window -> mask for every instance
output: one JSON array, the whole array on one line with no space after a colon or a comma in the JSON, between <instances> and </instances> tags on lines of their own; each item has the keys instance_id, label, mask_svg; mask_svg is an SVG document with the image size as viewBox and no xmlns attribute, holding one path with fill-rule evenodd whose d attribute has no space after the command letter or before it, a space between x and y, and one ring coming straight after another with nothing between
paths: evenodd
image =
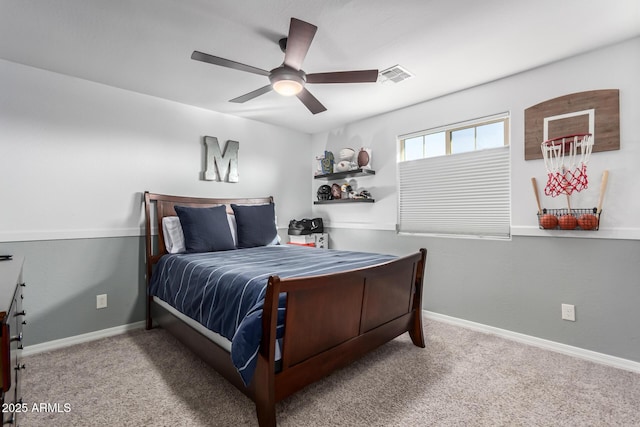
<instances>
[{"instance_id":1,"label":"window","mask_svg":"<svg viewBox=\"0 0 640 427\"><path fill-rule=\"evenodd\" d=\"M427 233L502 238L510 237L510 185L509 118L507 114L495 116L429 130L399 137L400 151L398 168L399 190L398 232L403 233Z\"/></svg>"},{"instance_id":2,"label":"window","mask_svg":"<svg viewBox=\"0 0 640 427\"><path fill-rule=\"evenodd\" d=\"M402 137L400 141L401 161L407 161L450 154L454 154L504 146L509 144L508 139L508 117L489 119L480 123L468 122L464 124L454 125L430 131L426 131Z\"/></svg>"}]
</instances>

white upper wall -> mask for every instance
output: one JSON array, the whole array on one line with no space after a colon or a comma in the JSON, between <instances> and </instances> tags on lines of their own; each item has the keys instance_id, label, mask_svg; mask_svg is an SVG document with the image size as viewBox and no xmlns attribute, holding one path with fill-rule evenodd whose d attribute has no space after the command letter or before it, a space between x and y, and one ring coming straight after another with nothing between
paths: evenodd
<instances>
[{"instance_id":1,"label":"white upper wall","mask_svg":"<svg viewBox=\"0 0 640 427\"><path fill-rule=\"evenodd\" d=\"M377 172L374 177L357 178L354 183L358 187L369 189L377 202L373 204L314 205L314 215L326 217L333 226L354 228L395 229L397 218L397 201L396 182L398 145L397 136L409 133L504 112L511 112L512 230L513 235L594 237L599 238L625 238L640 239L640 198L636 197L640 174L640 98L640 37L629 41L456 93L393 112L353 123L333 131L312 135L313 156L320 156L325 149L337 153L342 148L370 147L372 151L372 168ZM531 177L536 177L540 185L546 183L546 173L542 160L524 161L524 110L543 101L572 93L599 89L620 89L620 150L592 154L588 169L590 188L573 196L572 207L596 207L602 173L606 169L610 172L608 189L604 201L600 230L596 232L562 231L547 231L538 229L536 216L537 208L531 185ZM566 199L543 196L543 206L551 208L566 206ZM315 189L324 182L312 179L313 195L311 199L315 201Z\"/></svg>"},{"instance_id":2,"label":"white upper wall","mask_svg":"<svg viewBox=\"0 0 640 427\"><path fill-rule=\"evenodd\" d=\"M309 135L275 126L222 114L10 62L0 60L0 165L2 212L0 216L0 241L139 235L142 222L142 192L146 190L160 193L214 197L231 197L274 196L281 228L292 217L308 215L311 209L306 196L312 190L309 181L301 178L309 175L308 159L312 157ZM207 135L217 137L222 148L228 139L239 141L239 183L204 181L199 178L205 167L203 138Z\"/></svg>"},{"instance_id":3,"label":"white upper wall","mask_svg":"<svg viewBox=\"0 0 640 427\"><path fill-rule=\"evenodd\" d=\"M512 174L512 222L514 235L568 235L584 237L640 238L640 229L634 221L640 216L640 199L636 198L640 155L640 86L636 77L640 74L640 38L507 78L312 136L270 125L226 115L0 60L0 175L3 180L0 195L4 207L0 220L0 241L124 235L140 234L142 190L199 196L275 196L281 228L293 217L322 216L335 226L394 229L397 215L396 164L398 135L506 111L511 112ZM577 195L573 207L595 206L602 170L611 171L600 231L587 233L538 230L530 179L533 175L543 184L546 174L541 160L523 161L524 109L545 100L575 92L611 88L620 90L621 151L593 154L589 167L591 189ZM337 153L342 147L370 147L376 176L355 179L354 186L371 190L377 202L373 204L333 205L312 206L317 187L326 182L310 178L315 167L314 157L327 149ZM216 136L221 144L230 139L240 141L240 182L235 184L199 180L205 163L202 136ZM564 206L564 201L546 198L545 207Z\"/></svg>"}]
</instances>

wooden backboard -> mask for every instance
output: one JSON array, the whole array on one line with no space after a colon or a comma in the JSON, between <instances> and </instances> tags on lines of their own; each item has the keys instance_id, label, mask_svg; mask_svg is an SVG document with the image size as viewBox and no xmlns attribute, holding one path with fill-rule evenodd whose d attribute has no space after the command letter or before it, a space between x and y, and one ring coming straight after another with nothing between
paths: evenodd
<instances>
[{"instance_id":1,"label":"wooden backboard","mask_svg":"<svg viewBox=\"0 0 640 427\"><path fill-rule=\"evenodd\" d=\"M593 152L616 150L620 149L619 114L619 90L615 89L608 90L596 90L571 94L548 100L528 108L525 111L525 160L542 159L540 146L542 142L554 138L569 135L585 133L593 134L594 141Z\"/></svg>"}]
</instances>

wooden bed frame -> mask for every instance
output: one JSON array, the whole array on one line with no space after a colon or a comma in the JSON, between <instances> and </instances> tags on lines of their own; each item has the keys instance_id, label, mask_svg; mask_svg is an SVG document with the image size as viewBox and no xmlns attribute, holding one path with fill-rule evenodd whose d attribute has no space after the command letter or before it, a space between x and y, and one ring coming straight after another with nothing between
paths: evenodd
<instances>
[{"instance_id":1,"label":"wooden bed frame","mask_svg":"<svg viewBox=\"0 0 640 427\"><path fill-rule=\"evenodd\" d=\"M153 326L152 320L167 330L255 402L259 426L276 426L275 403L342 367L407 331L416 346L425 348L422 324L422 298L426 251L422 248L416 253L374 266L339 273L292 279L281 279L277 276L271 276L268 281L262 321L263 333L255 372L251 385L245 386L232 363L228 352L154 302L150 295L147 299L147 330ZM230 204L265 204L273 201L273 197L242 199L197 198L145 193L146 235L146 266L147 292L153 267L166 252L161 223L163 217L176 215L173 205L207 207L225 204L231 214ZM281 369L276 373L275 344L278 303L278 294L287 292L286 324L282 347ZM152 234L152 220L157 228L158 238L155 244Z\"/></svg>"}]
</instances>

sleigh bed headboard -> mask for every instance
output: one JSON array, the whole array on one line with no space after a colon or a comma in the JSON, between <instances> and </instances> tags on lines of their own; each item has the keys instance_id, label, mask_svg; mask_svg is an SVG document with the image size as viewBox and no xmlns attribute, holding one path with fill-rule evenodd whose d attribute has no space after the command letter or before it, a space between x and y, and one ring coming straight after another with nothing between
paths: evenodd
<instances>
[{"instance_id":1,"label":"sleigh bed headboard","mask_svg":"<svg viewBox=\"0 0 640 427\"><path fill-rule=\"evenodd\" d=\"M257 205L273 203L273 197L243 198L208 198L196 197L176 196L152 193L145 191L144 195L145 209L145 223L146 263L146 279L148 284L150 279L153 265L159 260L161 256L167 253L164 241L162 222L163 218L169 216L176 216L175 206L199 207L204 208L225 205L228 213L233 214L230 204L247 205ZM152 223L155 224L155 229L158 235L157 244L157 250L153 250L154 247L152 243L154 229L152 227Z\"/></svg>"}]
</instances>

